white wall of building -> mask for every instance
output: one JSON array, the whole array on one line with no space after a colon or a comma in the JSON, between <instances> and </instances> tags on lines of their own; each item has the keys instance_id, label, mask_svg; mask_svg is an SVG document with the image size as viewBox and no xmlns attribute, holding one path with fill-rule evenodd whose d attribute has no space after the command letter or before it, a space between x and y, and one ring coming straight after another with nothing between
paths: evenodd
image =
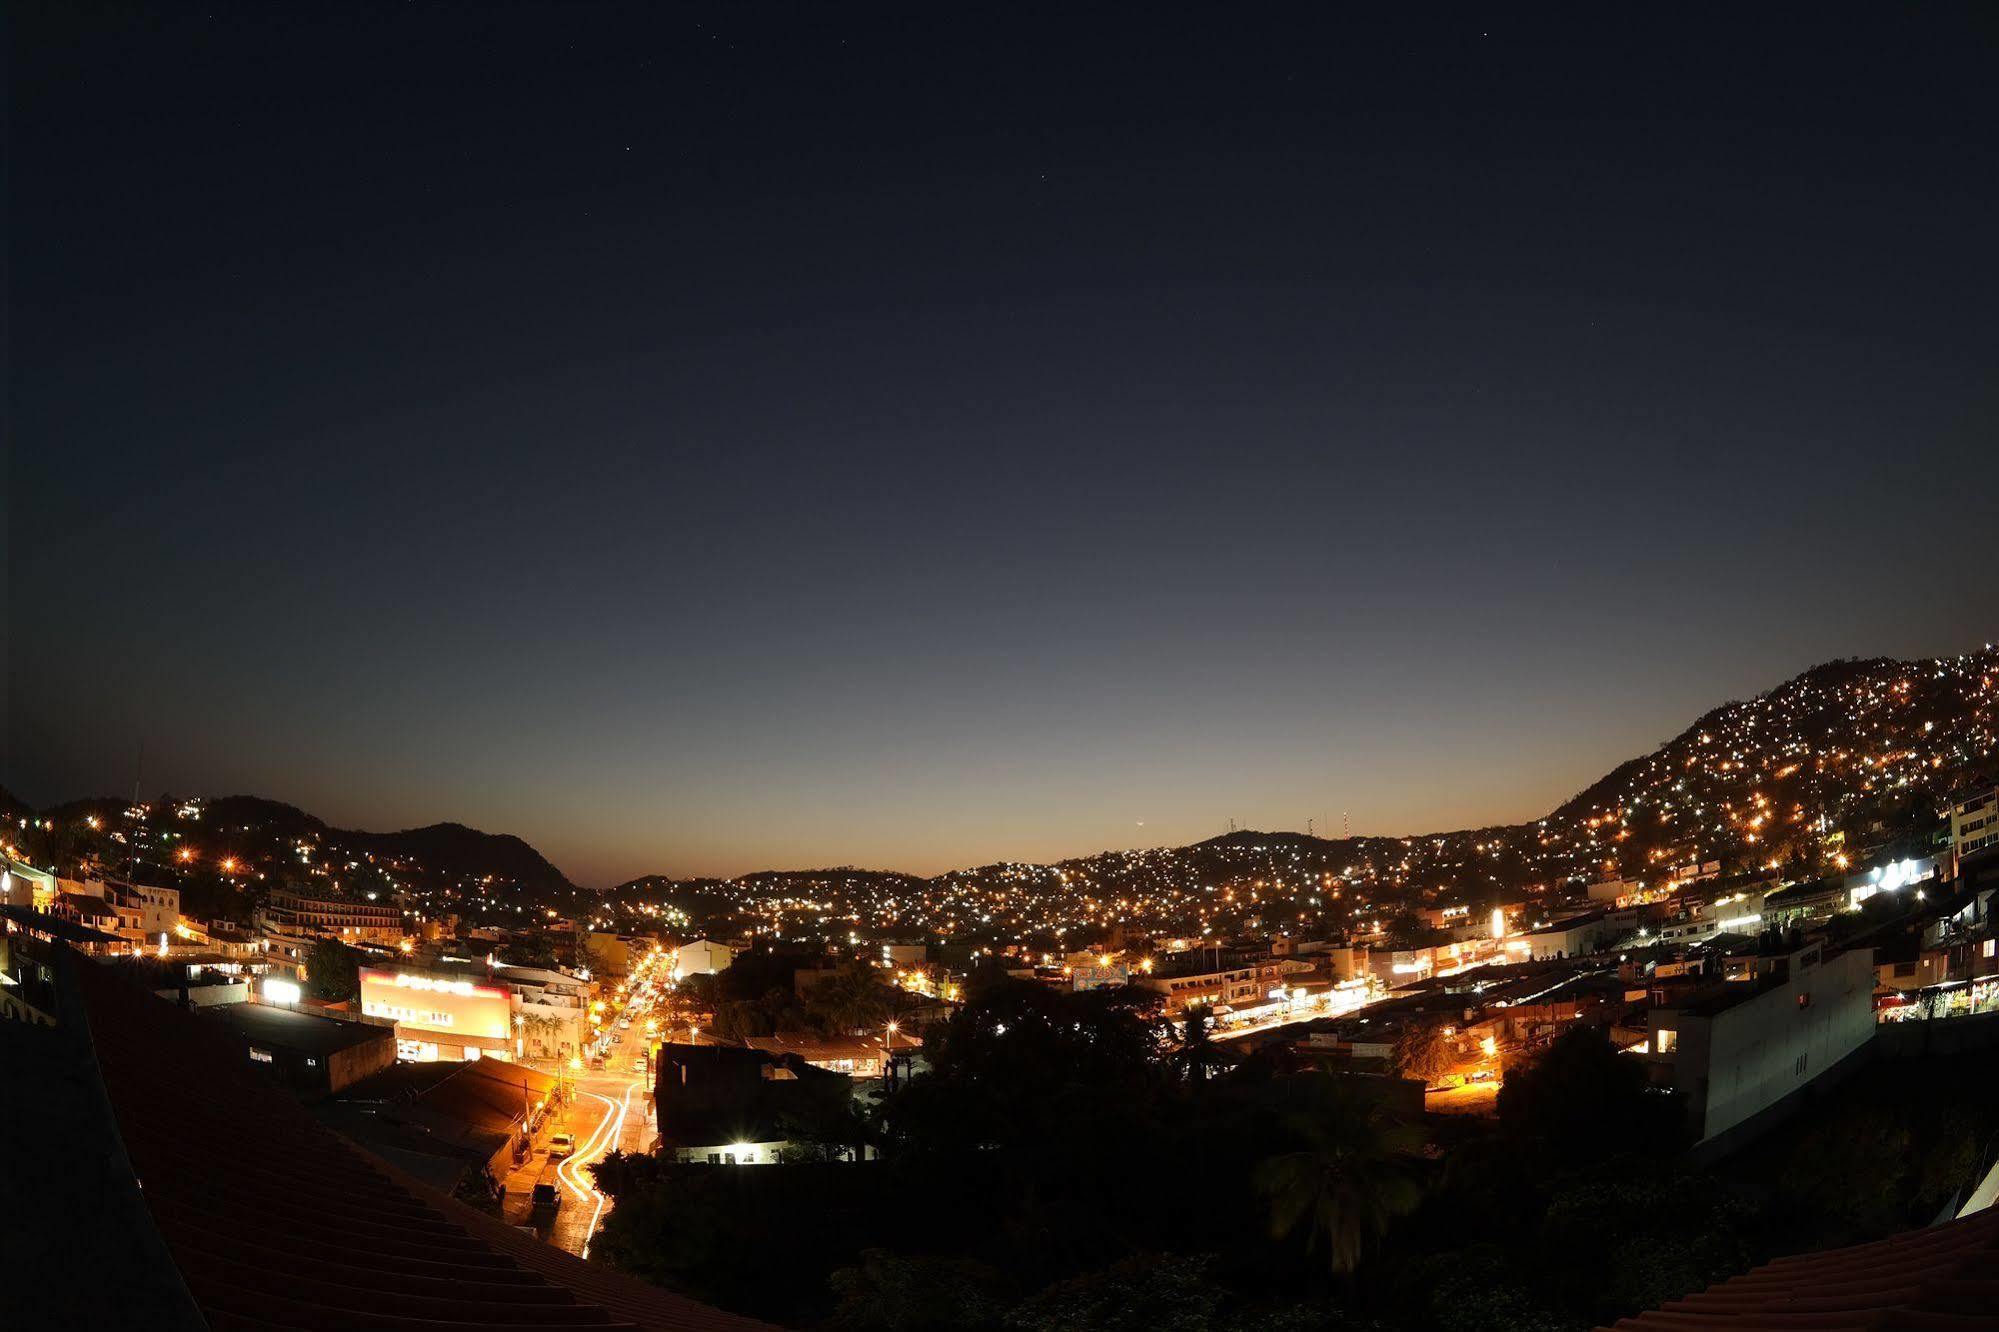
<instances>
[{"instance_id":1,"label":"white wall of building","mask_svg":"<svg viewBox=\"0 0 1999 1332\"><path fill-rule=\"evenodd\" d=\"M713 974L727 969L733 961L734 952L728 946L703 939L683 945L677 950L673 974L677 977L700 974Z\"/></svg>"},{"instance_id":2,"label":"white wall of building","mask_svg":"<svg viewBox=\"0 0 1999 1332\"><path fill-rule=\"evenodd\" d=\"M1706 1057L1703 1138L1712 1138L1800 1089L1864 1045L1874 1034L1873 994L1875 974L1870 951L1862 949L1836 955L1807 967L1794 958L1787 982L1721 1012L1710 1020Z\"/></svg>"}]
</instances>

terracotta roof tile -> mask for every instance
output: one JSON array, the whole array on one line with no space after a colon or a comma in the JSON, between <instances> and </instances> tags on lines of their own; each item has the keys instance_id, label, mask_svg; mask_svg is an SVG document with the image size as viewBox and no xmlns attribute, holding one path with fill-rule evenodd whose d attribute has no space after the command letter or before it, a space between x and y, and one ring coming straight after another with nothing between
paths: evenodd
<instances>
[{"instance_id":1,"label":"terracotta roof tile","mask_svg":"<svg viewBox=\"0 0 1999 1332\"><path fill-rule=\"evenodd\" d=\"M1618 1332L1811 1332L1816 1329L1860 1329L1866 1332L1999 1332L1999 1210L1989 1209L1970 1217L1864 1245L1782 1258L1693 1295L1614 1324Z\"/></svg>"}]
</instances>

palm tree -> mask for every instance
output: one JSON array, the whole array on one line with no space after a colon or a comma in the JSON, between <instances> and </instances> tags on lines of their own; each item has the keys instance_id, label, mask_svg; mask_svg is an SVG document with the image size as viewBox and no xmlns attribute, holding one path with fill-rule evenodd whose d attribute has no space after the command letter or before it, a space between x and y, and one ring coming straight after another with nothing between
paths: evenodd
<instances>
[{"instance_id":1,"label":"palm tree","mask_svg":"<svg viewBox=\"0 0 1999 1332\"><path fill-rule=\"evenodd\" d=\"M847 1034L874 1028L885 1020L890 1009L889 996L885 987L875 978L874 969L863 963L856 963L843 968L819 983L811 992L807 1005L832 1032Z\"/></svg>"},{"instance_id":2,"label":"palm tree","mask_svg":"<svg viewBox=\"0 0 1999 1332\"><path fill-rule=\"evenodd\" d=\"M552 1042L560 1027L560 1023L553 1017L545 1014L530 1013L523 1016L522 1026L529 1045L537 1049L539 1056L552 1057Z\"/></svg>"},{"instance_id":3,"label":"palm tree","mask_svg":"<svg viewBox=\"0 0 1999 1332\"><path fill-rule=\"evenodd\" d=\"M1418 1130L1390 1119L1379 1106L1326 1080L1319 1083L1318 1105L1287 1120L1304 1147L1263 1161L1255 1170L1254 1185L1269 1201L1272 1237L1284 1239L1309 1221L1308 1252L1324 1248L1333 1273L1352 1273L1368 1245L1386 1232L1395 1219L1415 1209L1421 1191L1409 1167L1423 1140Z\"/></svg>"},{"instance_id":4,"label":"palm tree","mask_svg":"<svg viewBox=\"0 0 1999 1332\"><path fill-rule=\"evenodd\" d=\"M1215 1069L1226 1064L1228 1059L1214 1044L1211 1037L1212 1009L1203 1003L1187 1008L1183 1021L1184 1042L1175 1057L1183 1066L1189 1083L1205 1083Z\"/></svg>"}]
</instances>

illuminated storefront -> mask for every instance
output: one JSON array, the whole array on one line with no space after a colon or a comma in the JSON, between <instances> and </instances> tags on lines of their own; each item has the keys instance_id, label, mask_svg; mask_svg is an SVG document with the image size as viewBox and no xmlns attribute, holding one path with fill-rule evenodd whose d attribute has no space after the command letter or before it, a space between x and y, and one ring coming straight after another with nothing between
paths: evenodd
<instances>
[{"instance_id":1,"label":"illuminated storefront","mask_svg":"<svg viewBox=\"0 0 1999 1332\"><path fill-rule=\"evenodd\" d=\"M484 1058L509 1058L513 1052L512 1001L507 988L457 976L364 968L360 971L360 995L363 1015L395 1021L399 1058L407 1061L460 1060Z\"/></svg>"}]
</instances>

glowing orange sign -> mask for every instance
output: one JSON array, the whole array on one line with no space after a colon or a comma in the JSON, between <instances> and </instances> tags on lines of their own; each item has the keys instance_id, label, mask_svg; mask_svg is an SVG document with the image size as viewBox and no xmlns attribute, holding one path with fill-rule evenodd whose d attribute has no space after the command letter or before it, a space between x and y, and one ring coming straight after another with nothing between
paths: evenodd
<instances>
[{"instance_id":1,"label":"glowing orange sign","mask_svg":"<svg viewBox=\"0 0 1999 1332\"><path fill-rule=\"evenodd\" d=\"M507 990L457 977L435 977L412 973L363 968L360 973L362 1011L365 1015L393 1019L401 1029L446 1033L454 1036L505 1039L510 1035L511 1000Z\"/></svg>"}]
</instances>

